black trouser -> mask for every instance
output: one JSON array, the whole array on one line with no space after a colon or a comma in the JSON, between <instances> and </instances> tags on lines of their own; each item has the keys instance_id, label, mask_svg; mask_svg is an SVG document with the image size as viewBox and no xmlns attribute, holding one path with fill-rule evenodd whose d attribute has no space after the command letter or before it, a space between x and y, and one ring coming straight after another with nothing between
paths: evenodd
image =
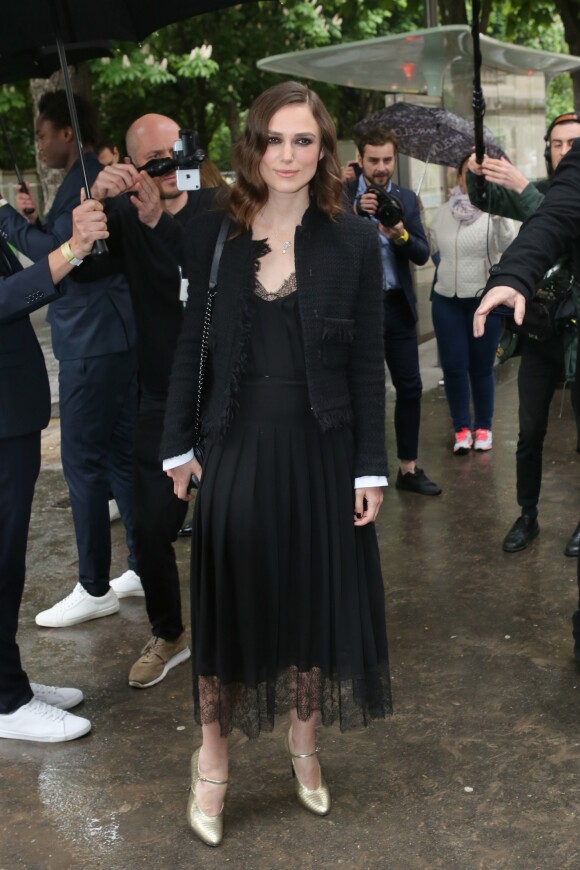
<instances>
[{"instance_id":1,"label":"black trouser","mask_svg":"<svg viewBox=\"0 0 580 870\"><path fill-rule=\"evenodd\" d=\"M165 474L159 457L163 427L163 413L139 413L135 432L133 481L135 502L134 517L135 546L137 561L137 570L143 586L147 611L152 627L153 634L168 640L175 640L183 631L179 577L173 544L186 516L188 503L177 498L173 492L173 481Z\"/></svg>"},{"instance_id":2,"label":"black trouser","mask_svg":"<svg viewBox=\"0 0 580 870\"><path fill-rule=\"evenodd\" d=\"M536 507L539 499L541 484L543 443L547 430L550 404L556 388L564 376L564 344L561 336L556 336L544 341L539 341L526 337L522 338L522 353L518 379L519 415L519 434L516 455L517 487L517 502L524 510Z\"/></svg>"},{"instance_id":3,"label":"black trouser","mask_svg":"<svg viewBox=\"0 0 580 870\"><path fill-rule=\"evenodd\" d=\"M419 365L418 346L416 324L403 290L395 289L384 292L384 348L385 358L396 393L394 420L397 446L397 455L400 460L412 461L417 459L420 419L422 384Z\"/></svg>"},{"instance_id":4,"label":"black trouser","mask_svg":"<svg viewBox=\"0 0 580 870\"><path fill-rule=\"evenodd\" d=\"M0 439L0 714L9 714L30 701L33 696L27 676L22 667L16 638L19 612L25 580L25 561L31 508L35 485L40 469L40 432L17 437Z\"/></svg>"}]
</instances>

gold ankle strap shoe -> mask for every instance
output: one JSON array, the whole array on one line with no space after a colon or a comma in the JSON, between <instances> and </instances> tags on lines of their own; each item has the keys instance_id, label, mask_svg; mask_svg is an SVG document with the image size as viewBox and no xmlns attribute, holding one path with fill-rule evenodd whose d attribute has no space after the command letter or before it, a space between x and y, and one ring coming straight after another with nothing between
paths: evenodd
<instances>
[{"instance_id":1,"label":"gold ankle strap shoe","mask_svg":"<svg viewBox=\"0 0 580 870\"><path fill-rule=\"evenodd\" d=\"M210 783L214 785L228 785L228 780L222 781L210 779L202 775L199 770L199 763L200 747L193 755L191 761L191 785L187 808L187 820L194 833L208 846L218 846L223 840L223 825L224 803L217 816L210 816L204 813L197 803L196 792L196 786L199 781Z\"/></svg>"},{"instance_id":2,"label":"gold ankle strap shoe","mask_svg":"<svg viewBox=\"0 0 580 870\"><path fill-rule=\"evenodd\" d=\"M315 789L310 789L301 782L295 771L293 759L298 758L307 758L316 755L319 751L318 746L313 752L305 753L293 753L290 748L290 740L291 728L286 738L286 742L288 753L291 759L291 772L294 779L297 798L304 808L313 813L320 816L324 816L329 813L331 806L331 799L329 790L320 767L320 785Z\"/></svg>"}]
</instances>

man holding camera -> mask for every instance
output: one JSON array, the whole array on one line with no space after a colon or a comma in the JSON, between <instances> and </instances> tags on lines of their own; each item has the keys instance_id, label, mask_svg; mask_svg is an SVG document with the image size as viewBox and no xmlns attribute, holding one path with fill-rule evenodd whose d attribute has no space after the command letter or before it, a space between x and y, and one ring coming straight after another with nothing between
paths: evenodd
<instances>
[{"instance_id":1,"label":"man holding camera","mask_svg":"<svg viewBox=\"0 0 580 870\"><path fill-rule=\"evenodd\" d=\"M127 277L135 311L140 389L134 448L135 539L138 570L142 585L130 579L113 587L119 597L144 595L153 634L129 672L129 685L145 689L160 682L172 668L191 657L182 619L179 577L173 544L185 518L188 505L174 496L172 482L163 471L159 456L169 377L186 299L187 282L182 276L185 225L193 216L214 205L215 189L194 190L182 189L178 185L180 170L174 159L174 146L181 136L178 124L168 117L151 113L138 118L127 130L126 147L130 161L106 167L97 177L91 191L95 198L104 201L108 218L110 261L117 260Z\"/></svg>"},{"instance_id":2,"label":"man holding camera","mask_svg":"<svg viewBox=\"0 0 580 870\"><path fill-rule=\"evenodd\" d=\"M357 136L358 161L362 171L360 177L345 183L345 195L356 214L375 223L379 236L383 269L384 309L384 338L385 358L396 392L394 421L400 467L396 482L397 489L433 496L441 494L441 487L431 480L417 464L422 383L420 374L416 325L418 317L409 261L422 266L428 259L429 247L421 222L417 197L414 193L395 184L392 179L396 167L397 143L394 136L383 128L373 128Z\"/></svg>"}]
</instances>

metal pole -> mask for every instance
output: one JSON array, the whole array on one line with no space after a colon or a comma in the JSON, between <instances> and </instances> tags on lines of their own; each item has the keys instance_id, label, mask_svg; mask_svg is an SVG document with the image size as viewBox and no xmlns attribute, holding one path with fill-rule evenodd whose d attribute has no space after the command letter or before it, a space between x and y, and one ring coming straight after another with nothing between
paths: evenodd
<instances>
[{"instance_id":1,"label":"metal pole","mask_svg":"<svg viewBox=\"0 0 580 870\"><path fill-rule=\"evenodd\" d=\"M473 94L472 103L474 118L475 155L477 163L482 164L485 152L483 119L485 114L485 101L481 85L481 70L482 60L479 29L480 17L480 7L479 0L472 0L472 32L474 61ZM483 176L477 175L476 180L478 194L482 197L484 193L485 180Z\"/></svg>"},{"instance_id":2,"label":"metal pole","mask_svg":"<svg viewBox=\"0 0 580 870\"><path fill-rule=\"evenodd\" d=\"M425 26L428 28L436 28L438 25L438 0L426 0L425 5Z\"/></svg>"},{"instance_id":3,"label":"metal pole","mask_svg":"<svg viewBox=\"0 0 580 870\"><path fill-rule=\"evenodd\" d=\"M72 86L63 41L61 36L57 9L55 0L49 0L56 45L61 67L73 133L78 147L81 170L84 182L86 197L91 200L90 186L85 163L81 133ZM105 240L96 240L93 245L92 253L97 254L107 253L108 249Z\"/></svg>"}]
</instances>

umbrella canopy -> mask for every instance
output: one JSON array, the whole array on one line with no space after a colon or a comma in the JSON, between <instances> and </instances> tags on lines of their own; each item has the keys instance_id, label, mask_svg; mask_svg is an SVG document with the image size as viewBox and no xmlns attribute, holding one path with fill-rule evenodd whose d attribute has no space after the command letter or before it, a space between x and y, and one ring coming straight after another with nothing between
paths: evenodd
<instances>
[{"instance_id":1,"label":"umbrella canopy","mask_svg":"<svg viewBox=\"0 0 580 870\"><path fill-rule=\"evenodd\" d=\"M43 46L38 48L11 55L6 58L0 56L0 83L9 83L32 78L47 78L60 68L59 54L55 46ZM105 41L95 41L64 45L68 63L74 65L90 59L109 56L112 54L109 43Z\"/></svg>"},{"instance_id":2,"label":"umbrella canopy","mask_svg":"<svg viewBox=\"0 0 580 870\"><path fill-rule=\"evenodd\" d=\"M475 143L474 123L444 109L400 102L379 110L361 121L354 127L355 133L362 133L373 127L387 127L397 138L400 152L428 163L457 167L461 160L472 151ZM495 158L506 156L488 128L484 128L484 139L486 154Z\"/></svg>"},{"instance_id":3,"label":"umbrella canopy","mask_svg":"<svg viewBox=\"0 0 580 870\"><path fill-rule=\"evenodd\" d=\"M152 32L164 26L206 12L237 4L244 0L100 0L93 2L86 0L27 0L22 3L11 3L9 9L4 12L0 33L0 60L6 60L10 55L36 49L40 45L46 45L56 40L57 32L64 43L92 42L115 39L139 42Z\"/></svg>"}]
</instances>

